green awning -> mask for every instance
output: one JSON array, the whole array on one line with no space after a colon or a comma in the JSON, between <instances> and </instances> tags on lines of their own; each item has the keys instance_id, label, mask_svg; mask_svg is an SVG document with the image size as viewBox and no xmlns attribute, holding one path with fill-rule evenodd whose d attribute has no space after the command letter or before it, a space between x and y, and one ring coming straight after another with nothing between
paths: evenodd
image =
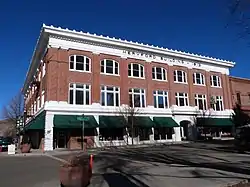
<instances>
[{"instance_id":1,"label":"green awning","mask_svg":"<svg viewBox=\"0 0 250 187\"><path fill-rule=\"evenodd\" d=\"M36 118L32 120L23 128L26 130L44 130L45 128L45 112L42 112L42 113L35 117Z\"/></svg>"},{"instance_id":2,"label":"green awning","mask_svg":"<svg viewBox=\"0 0 250 187\"><path fill-rule=\"evenodd\" d=\"M155 125L155 123L149 118L151 117L144 116L146 117L142 116L134 116L136 117L131 118L133 117L129 117L129 121L130 125L132 123L132 119L134 119L134 126L143 127L147 128L154 127Z\"/></svg>"},{"instance_id":3,"label":"green awning","mask_svg":"<svg viewBox=\"0 0 250 187\"><path fill-rule=\"evenodd\" d=\"M77 120L77 117L82 117L79 115L54 115L54 127L57 128L82 128L82 126L81 121ZM87 116L83 116L88 120L84 121L84 127L87 128L93 128L98 127L98 124L95 119L94 116L86 115Z\"/></svg>"},{"instance_id":4,"label":"green awning","mask_svg":"<svg viewBox=\"0 0 250 187\"><path fill-rule=\"evenodd\" d=\"M126 122L123 116L100 116L99 119L99 127L102 128L121 128L125 127L126 123Z\"/></svg>"},{"instance_id":5,"label":"green awning","mask_svg":"<svg viewBox=\"0 0 250 187\"><path fill-rule=\"evenodd\" d=\"M210 127L228 127L233 126L233 123L231 119L229 118L197 118L197 126Z\"/></svg>"},{"instance_id":6,"label":"green awning","mask_svg":"<svg viewBox=\"0 0 250 187\"><path fill-rule=\"evenodd\" d=\"M172 117L153 117L153 121L155 122L156 127L179 127L179 125L174 121Z\"/></svg>"}]
</instances>

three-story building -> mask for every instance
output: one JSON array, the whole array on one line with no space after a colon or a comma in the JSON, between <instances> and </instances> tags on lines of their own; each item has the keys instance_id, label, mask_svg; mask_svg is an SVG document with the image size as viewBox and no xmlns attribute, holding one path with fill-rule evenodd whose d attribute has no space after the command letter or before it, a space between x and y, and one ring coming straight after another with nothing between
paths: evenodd
<instances>
[{"instance_id":1,"label":"three-story building","mask_svg":"<svg viewBox=\"0 0 250 187\"><path fill-rule=\"evenodd\" d=\"M188 140L195 138L197 119L207 116L215 119L212 125L230 125L229 119L231 114L232 102L229 83L229 69L233 67L235 63L227 61L140 43L66 29L43 25L30 65L23 88L25 96L25 108L27 115L26 126L27 132L31 135L33 143L38 148L44 141L44 150L50 150L59 147L75 148L81 146L82 124L79 120L84 113L84 134L88 146L123 145L132 142L130 129L123 122L124 116L130 119L132 114L135 128L134 135L134 144L174 141L181 141L185 136Z\"/></svg>"}]
</instances>

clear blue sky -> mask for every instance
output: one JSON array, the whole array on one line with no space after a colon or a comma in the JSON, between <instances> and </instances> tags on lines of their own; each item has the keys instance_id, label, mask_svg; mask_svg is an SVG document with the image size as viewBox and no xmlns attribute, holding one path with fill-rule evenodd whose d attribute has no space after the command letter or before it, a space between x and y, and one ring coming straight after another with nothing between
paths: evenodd
<instances>
[{"instance_id":1,"label":"clear blue sky","mask_svg":"<svg viewBox=\"0 0 250 187\"><path fill-rule=\"evenodd\" d=\"M249 69L250 69L249 56L250 47L246 40L238 40L236 31L233 26L225 28L228 18L227 0L211 0L207 1L197 0L132 0L121 1L117 0L108 0L102 1L93 0L89 1L85 0L81 0L77 1L73 0L68 1L64 0L50 0L36 1L26 0L20 1L9 0L1 2L0 11L0 61L1 65L0 72L0 83L1 87L0 98L0 108L14 95L20 90L24 81L26 73L42 23L74 29L94 33L118 37L125 39L177 49L190 52L231 60L237 62L237 66L231 70L231 74L235 76L241 76L250 78Z\"/></svg>"}]
</instances>

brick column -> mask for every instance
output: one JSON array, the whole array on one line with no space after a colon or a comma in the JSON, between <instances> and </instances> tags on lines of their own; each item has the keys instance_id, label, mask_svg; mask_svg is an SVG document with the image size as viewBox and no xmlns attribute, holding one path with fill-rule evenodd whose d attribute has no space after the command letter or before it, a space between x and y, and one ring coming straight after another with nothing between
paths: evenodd
<instances>
[{"instance_id":1,"label":"brick column","mask_svg":"<svg viewBox=\"0 0 250 187\"><path fill-rule=\"evenodd\" d=\"M206 85L207 95L206 93L207 97L207 103L209 109L211 107L210 104L211 91L210 88L211 87L210 80L210 72L205 71L207 72L205 72Z\"/></svg>"},{"instance_id":2,"label":"brick column","mask_svg":"<svg viewBox=\"0 0 250 187\"><path fill-rule=\"evenodd\" d=\"M188 69L187 76L188 83L189 93L188 92L189 100L189 106L195 106L194 100L193 87L193 71L190 69Z\"/></svg>"},{"instance_id":3,"label":"brick column","mask_svg":"<svg viewBox=\"0 0 250 187\"><path fill-rule=\"evenodd\" d=\"M146 107L149 106L154 106L153 97L153 88L152 73L152 64L148 62L146 62L145 67L145 76L147 85L146 96Z\"/></svg>"},{"instance_id":4,"label":"brick column","mask_svg":"<svg viewBox=\"0 0 250 187\"><path fill-rule=\"evenodd\" d=\"M175 99L175 90L171 89L173 88L175 83L174 82L174 70L173 66L169 66L168 70L168 74L167 74L169 85L169 90L168 92L169 96L168 94L169 98L169 107L171 107L171 106L176 104Z\"/></svg>"},{"instance_id":5,"label":"brick column","mask_svg":"<svg viewBox=\"0 0 250 187\"><path fill-rule=\"evenodd\" d=\"M92 65L91 69L92 73L92 81L91 94L92 102L90 103L100 103L100 55L98 54L93 54L92 64L90 65Z\"/></svg>"},{"instance_id":6,"label":"brick column","mask_svg":"<svg viewBox=\"0 0 250 187\"><path fill-rule=\"evenodd\" d=\"M231 107L230 108L231 102L230 96L229 81L226 79L228 79L227 76L228 75L222 74L221 76L223 93L223 97L224 109L230 109Z\"/></svg>"},{"instance_id":7,"label":"brick column","mask_svg":"<svg viewBox=\"0 0 250 187\"><path fill-rule=\"evenodd\" d=\"M128 105L129 103L129 96L128 79L128 64L127 59L121 58L120 65L119 63L121 80L120 95L121 105L124 104Z\"/></svg>"}]
</instances>

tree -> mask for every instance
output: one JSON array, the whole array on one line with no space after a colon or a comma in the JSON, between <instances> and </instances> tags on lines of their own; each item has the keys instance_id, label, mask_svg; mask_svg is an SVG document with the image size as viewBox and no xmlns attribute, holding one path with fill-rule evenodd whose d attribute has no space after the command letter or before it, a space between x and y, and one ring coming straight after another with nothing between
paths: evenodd
<instances>
[{"instance_id":1,"label":"tree","mask_svg":"<svg viewBox=\"0 0 250 187\"><path fill-rule=\"evenodd\" d=\"M3 107L2 112L2 116L7 122L8 120L8 127L6 130L5 134L9 135L7 136L12 136L16 134L16 124L18 117L23 116L24 104L23 99L23 95L20 93L19 93L13 97L8 104Z\"/></svg>"},{"instance_id":2,"label":"tree","mask_svg":"<svg viewBox=\"0 0 250 187\"><path fill-rule=\"evenodd\" d=\"M124 105L120 108L119 109L119 113L122 117L123 115L125 126L129 128L130 128L131 131L132 145L134 145L134 141L135 127L136 123L134 122L136 121L135 118L137 116L141 113L140 112L139 108L136 108L128 105ZM128 136L127 138L127 145L128 143Z\"/></svg>"},{"instance_id":3,"label":"tree","mask_svg":"<svg viewBox=\"0 0 250 187\"><path fill-rule=\"evenodd\" d=\"M236 128L242 126L250 124L250 119L249 115L244 112L241 108L240 104L236 104L234 108L233 109L234 113L232 115L232 121L234 124Z\"/></svg>"},{"instance_id":4,"label":"tree","mask_svg":"<svg viewBox=\"0 0 250 187\"><path fill-rule=\"evenodd\" d=\"M240 38L244 38L250 35L250 0L230 0L229 8L230 16L230 22L226 25L229 26L232 22L235 27L236 25L236 29L238 29L239 35Z\"/></svg>"}]
</instances>

